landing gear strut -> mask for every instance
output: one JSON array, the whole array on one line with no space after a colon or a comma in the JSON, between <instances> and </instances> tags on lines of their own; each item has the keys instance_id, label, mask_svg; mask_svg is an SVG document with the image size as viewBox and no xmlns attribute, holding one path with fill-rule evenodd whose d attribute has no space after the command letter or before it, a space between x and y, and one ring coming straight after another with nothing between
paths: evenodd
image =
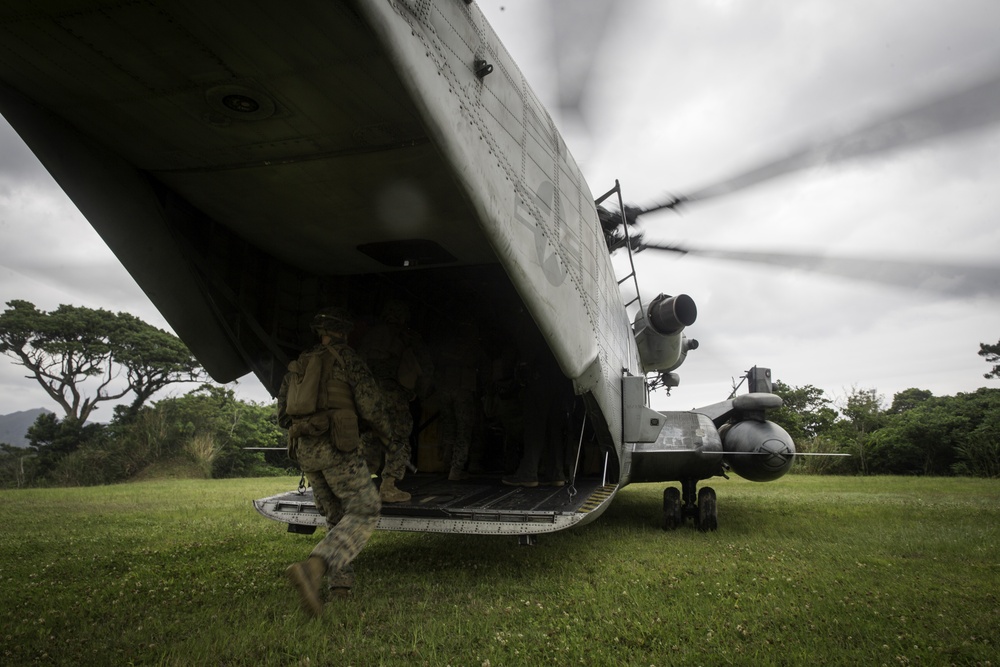
<instances>
[{"instance_id":1,"label":"landing gear strut","mask_svg":"<svg viewBox=\"0 0 1000 667\"><path fill-rule=\"evenodd\" d=\"M684 523L688 518L693 519L699 530L703 532L716 530L718 525L717 518L716 492L710 487L704 487L699 492L696 488L698 480L686 479L682 482L682 492L674 487L665 488L663 497L664 530L674 530Z\"/></svg>"}]
</instances>

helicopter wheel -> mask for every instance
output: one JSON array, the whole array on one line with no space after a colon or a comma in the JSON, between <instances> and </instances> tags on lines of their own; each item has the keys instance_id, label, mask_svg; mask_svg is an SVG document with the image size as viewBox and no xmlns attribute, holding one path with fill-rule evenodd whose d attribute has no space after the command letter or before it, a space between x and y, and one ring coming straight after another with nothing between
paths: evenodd
<instances>
[{"instance_id":1,"label":"helicopter wheel","mask_svg":"<svg viewBox=\"0 0 1000 667\"><path fill-rule=\"evenodd\" d=\"M664 490L663 499L664 525L663 526L664 530L676 530L683 522L683 517L680 491L674 487L668 487Z\"/></svg>"},{"instance_id":2,"label":"helicopter wheel","mask_svg":"<svg viewBox=\"0 0 1000 667\"><path fill-rule=\"evenodd\" d=\"M709 487L704 487L698 493L698 512L697 521L698 527L701 532L713 531L717 529L717 514L716 495L713 489Z\"/></svg>"}]
</instances>

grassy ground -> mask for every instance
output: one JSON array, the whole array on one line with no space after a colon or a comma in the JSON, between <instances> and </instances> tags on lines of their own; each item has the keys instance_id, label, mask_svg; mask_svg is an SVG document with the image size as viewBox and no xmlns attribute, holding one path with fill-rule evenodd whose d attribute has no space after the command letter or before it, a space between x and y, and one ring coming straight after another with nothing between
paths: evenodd
<instances>
[{"instance_id":1,"label":"grassy ground","mask_svg":"<svg viewBox=\"0 0 1000 667\"><path fill-rule=\"evenodd\" d=\"M318 536L292 535L254 513L249 500L292 488L298 479L152 481L108 487L0 492L0 664L451 665L499 665L836 664L997 664L1000 620L1000 481L966 479L840 478L795 475L772 484L718 481L720 530L705 535L690 528L667 534L659 530L662 484L627 487L604 516L590 526L542 537L537 547L519 547L513 538L377 533L356 563L359 580L353 599L334 602L320 620L306 620L282 573L287 564L306 556Z\"/></svg>"}]
</instances>

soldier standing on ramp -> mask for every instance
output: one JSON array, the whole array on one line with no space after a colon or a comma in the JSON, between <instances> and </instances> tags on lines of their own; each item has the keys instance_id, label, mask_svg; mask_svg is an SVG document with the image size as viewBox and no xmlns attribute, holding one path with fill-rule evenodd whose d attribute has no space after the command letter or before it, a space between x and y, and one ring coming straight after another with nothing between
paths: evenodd
<instances>
[{"instance_id":1,"label":"soldier standing on ramp","mask_svg":"<svg viewBox=\"0 0 1000 667\"><path fill-rule=\"evenodd\" d=\"M470 477L466 467L478 412L481 408L477 396L479 366L485 364L485 356L479 345L479 334L474 320L469 317L461 317L456 325L442 336L437 351L435 366L435 383L439 409L441 436L444 452L451 451L449 481L461 481Z\"/></svg>"},{"instance_id":2,"label":"soldier standing on ramp","mask_svg":"<svg viewBox=\"0 0 1000 667\"><path fill-rule=\"evenodd\" d=\"M404 302L392 299L384 305L380 321L369 330L359 347L359 352L370 368L384 397L389 421L395 436L403 445L399 448L384 452L383 467L383 448L376 443L372 451L366 453L374 474L381 465L380 497L383 503L407 502L412 497L409 493L396 487L396 482L403 479L410 459L410 435L414 426L409 404L417 397L417 389L422 379L433 377L433 362L418 333L408 327L409 309Z\"/></svg>"},{"instance_id":3,"label":"soldier standing on ramp","mask_svg":"<svg viewBox=\"0 0 1000 667\"><path fill-rule=\"evenodd\" d=\"M321 592L323 576L328 575L332 587L349 588L354 575L349 566L362 549L377 525L381 503L362 455L358 426L360 416L383 442L392 442L392 433L379 389L365 363L347 343L347 336L354 325L350 315L344 308L325 308L313 319L312 328L322 341L290 364L278 395L278 418L281 425L289 430L289 456L298 462L313 489L316 503L327 519L328 530L323 540L315 547L307 560L292 564L287 571L290 581L299 591L305 612L318 617L323 611Z\"/></svg>"}]
</instances>

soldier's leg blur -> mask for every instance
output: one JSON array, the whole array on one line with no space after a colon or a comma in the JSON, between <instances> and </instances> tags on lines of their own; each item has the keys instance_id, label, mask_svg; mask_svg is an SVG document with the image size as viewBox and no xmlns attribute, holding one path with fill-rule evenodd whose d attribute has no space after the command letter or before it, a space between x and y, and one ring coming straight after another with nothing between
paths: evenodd
<instances>
[{"instance_id":1,"label":"soldier's leg blur","mask_svg":"<svg viewBox=\"0 0 1000 667\"><path fill-rule=\"evenodd\" d=\"M547 445L547 426L551 399L541 381L535 380L522 391L523 411L523 449L520 461L514 474L502 478L503 483L512 485L533 487L538 485L539 464Z\"/></svg>"},{"instance_id":2,"label":"soldier's leg blur","mask_svg":"<svg viewBox=\"0 0 1000 667\"><path fill-rule=\"evenodd\" d=\"M454 389L445 393L443 397L441 413L443 434L446 444L445 448L449 455L450 467L448 480L457 481L467 479L469 475L466 469L469 456L469 448L472 435L474 417L473 406L469 403L474 403L475 399L471 392L467 392L459 389Z\"/></svg>"},{"instance_id":3,"label":"soldier's leg blur","mask_svg":"<svg viewBox=\"0 0 1000 667\"><path fill-rule=\"evenodd\" d=\"M369 431L361 435L361 450L370 474L375 475L379 474L381 468L384 456L384 446L378 437L373 432Z\"/></svg>"},{"instance_id":4,"label":"soldier's leg blur","mask_svg":"<svg viewBox=\"0 0 1000 667\"><path fill-rule=\"evenodd\" d=\"M478 400L474 410L473 429L470 444L468 468L469 472L476 473L481 473L486 471L487 461L487 444L488 433L486 419Z\"/></svg>"},{"instance_id":5,"label":"soldier's leg blur","mask_svg":"<svg viewBox=\"0 0 1000 667\"><path fill-rule=\"evenodd\" d=\"M409 398L407 394L401 391L386 392L385 396L393 433L404 442L403 446L393 452L387 452L385 458L385 464L381 475L383 479L390 478L397 480L403 479L406 471L406 465L410 460L411 449L409 439L413 429L413 420L409 407Z\"/></svg>"},{"instance_id":6,"label":"soldier's leg blur","mask_svg":"<svg viewBox=\"0 0 1000 667\"><path fill-rule=\"evenodd\" d=\"M341 503L327 483L321 472L317 471L304 473L309 483L313 490L314 500L318 510L323 515L326 520L328 527L336 524L339 520L343 513Z\"/></svg>"},{"instance_id":7,"label":"soldier's leg blur","mask_svg":"<svg viewBox=\"0 0 1000 667\"><path fill-rule=\"evenodd\" d=\"M544 471L544 477L551 484L558 486L564 485L569 475L569 467L576 461L573 456L576 446L579 420L583 418L582 412L576 416L578 404L570 383L559 379L553 392L557 395L550 405L549 428L549 439L552 444Z\"/></svg>"},{"instance_id":8,"label":"soldier's leg blur","mask_svg":"<svg viewBox=\"0 0 1000 667\"><path fill-rule=\"evenodd\" d=\"M546 434L547 444L539 471L540 481L548 485L563 486L567 476L565 468L565 455L567 443L567 430L568 422L567 407L562 401L554 400L550 402Z\"/></svg>"},{"instance_id":9,"label":"soldier's leg blur","mask_svg":"<svg viewBox=\"0 0 1000 667\"><path fill-rule=\"evenodd\" d=\"M328 531L340 521L343 516L343 508L340 499L335 495L321 472L304 473L313 489L314 499L317 507L326 520ZM329 587L333 589L350 589L353 583L354 577L353 570L347 571L339 571L332 569L328 569L326 574Z\"/></svg>"},{"instance_id":10,"label":"soldier's leg blur","mask_svg":"<svg viewBox=\"0 0 1000 667\"><path fill-rule=\"evenodd\" d=\"M455 445L457 437L457 425L455 413L455 395L449 391L439 391L438 396L438 423L443 455L450 461L454 460Z\"/></svg>"},{"instance_id":11,"label":"soldier's leg blur","mask_svg":"<svg viewBox=\"0 0 1000 667\"><path fill-rule=\"evenodd\" d=\"M341 460L335 465L321 472L325 483L340 500L344 514L335 526L329 529L325 537L313 550L311 556L321 557L327 564L328 571L341 572L350 564L365 545L377 525L381 502L360 452L343 453L338 451L334 456Z\"/></svg>"},{"instance_id":12,"label":"soldier's leg blur","mask_svg":"<svg viewBox=\"0 0 1000 667\"><path fill-rule=\"evenodd\" d=\"M503 472L507 473L516 470L521 459L524 448L523 442L524 438L524 423L522 403L519 397L501 400L500 418L504 433Z\"/></svg>"},{"instance_id":13,"label":"soldier's leg blur","mask_svg":"<svg viewBox=\"0 0 1000 667\"><path fill-rule=\"evenodd\" d=\"M452 468L464 469L469 460L469 452L474 430L477 404L474 392L464 391L456 395L453 406L456 425L455 443L452 458Z\"/></svg>"},{"instance_id":14,"label":"soldier's leg blur","mask_svg":"<svg viewBox=\"0 0 1000 667\"><path fill-rule=\"evenodd\" d=\"M404 445L394 452L387 452L385 456L385 464L381 476L383 479L392 478L396 480L402 479L405 475L407 469L406 465L410 460L411 450L408 440Z\"/></svg>"}]
</instances>

